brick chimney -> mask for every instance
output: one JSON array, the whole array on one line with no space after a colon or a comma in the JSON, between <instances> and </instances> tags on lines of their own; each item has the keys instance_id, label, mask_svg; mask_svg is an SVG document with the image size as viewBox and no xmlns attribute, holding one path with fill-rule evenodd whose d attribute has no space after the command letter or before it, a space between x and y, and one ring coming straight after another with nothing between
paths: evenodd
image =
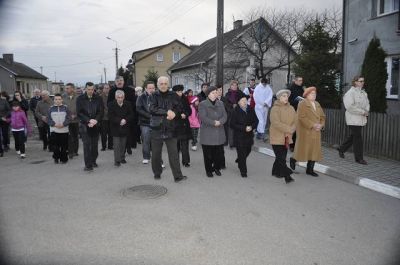
<instances>
[{"instance_id":1,"label":"brick chimney","mask_svg":"<svg viewBox=\"0 0 400 265\"><path fill-rule=\"evenodd\" d=\"M6 63L9 64L13 64L14 60L13 59L13 54L3 54L3 58Z\"/></svg>"},{"instance_id":2,"label":"brick chimney","mask_svg":"<svg viewBox=\"0 0 400 265\"><path fill-rule=\"evenodd\" d=\"M233 27L234 29L238 29L242 27L243 25L243 20L236 20L235 22L234 20Z\"/></svg>"}]
</instances>

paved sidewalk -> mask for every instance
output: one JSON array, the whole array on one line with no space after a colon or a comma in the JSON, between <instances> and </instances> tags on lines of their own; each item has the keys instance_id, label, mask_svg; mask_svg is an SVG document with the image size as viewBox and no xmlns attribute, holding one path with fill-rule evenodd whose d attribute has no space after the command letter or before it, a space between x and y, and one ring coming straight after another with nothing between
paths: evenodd
<instances>
[{"instance_id":1,"label":"paved sidewalk","mask_svg":"<svg viewBox=\"0 0 400 265\"><path fill-rule=\"evenodd\" d=\"M355 162L354 159L353 153L347 152L344 159L340 158L336 149L324 146L322 149L323 151L323 159L316 168L328 175L372 189L381 192L381 189L388 190L385 194L400 198L400 162L392 160L380 159L369 157L365 157L365 159L368 163L368 165L362 165ZM269 143L267 143L257 140L256 139L255 144L256 149L261 148L260 151L269 155L273 155L272 149ZM292 153L288 153L288 160L291 154ZM380 186L375 189L374 186Z\"/></svg>"}]
</instances>

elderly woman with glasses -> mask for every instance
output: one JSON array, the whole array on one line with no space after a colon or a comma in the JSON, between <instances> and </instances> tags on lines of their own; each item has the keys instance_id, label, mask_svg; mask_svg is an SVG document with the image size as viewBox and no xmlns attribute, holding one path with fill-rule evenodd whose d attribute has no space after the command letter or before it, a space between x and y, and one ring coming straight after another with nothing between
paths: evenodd
<instances>
[{"instance_id":1,"label":"elderly woman with glasses","mask_svg":"<svg viewBox=\"0 0 400 265\"><path fill-rule=\"evenodd\" d=\"M350 130L350 134L346 140L338 149L340 158L344 158L344 154L352 145L353 147L354 156L356 162L360 164L366 165L367 163L363 158L363 142L361 133L362 129L367 123L367 118L370 110L370 106L367 94L363 88L364 84L364 77L357 76L353 78L352 86L344 96L343 100L346 110L345 114L346 122Z\"/></svg>"}]
</instances>

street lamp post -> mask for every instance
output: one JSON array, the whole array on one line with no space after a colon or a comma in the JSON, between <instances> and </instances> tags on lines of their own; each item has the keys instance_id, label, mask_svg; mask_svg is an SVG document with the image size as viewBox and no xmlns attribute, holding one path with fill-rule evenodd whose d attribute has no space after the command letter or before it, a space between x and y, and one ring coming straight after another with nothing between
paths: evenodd
<instances>
[{"instance_id":1,"label":"street lamp post","mask_svg":"<svg viewBox=\"0 0 400 265\"><path fill-rule=\"evenodd\" d=\"M116 77L118 74L118 49L119 51L118 46L118 42L115 40L107 36L106 38L109 40L113 41L114 43L115 41L116 47L114 50L115 50L116 66Z\"/></svg>"}]
</instances>

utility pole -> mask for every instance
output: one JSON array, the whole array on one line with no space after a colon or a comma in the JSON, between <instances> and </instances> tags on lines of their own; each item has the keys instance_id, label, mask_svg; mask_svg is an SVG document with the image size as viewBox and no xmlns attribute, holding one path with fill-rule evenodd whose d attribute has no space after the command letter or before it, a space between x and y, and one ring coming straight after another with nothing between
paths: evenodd
<instances>
[{"instance_id":1,"label":"utility pole","mask_svg":"<svg viewBox=\"0 0 400 265\"><path fill-rule=\"evenodd\" d=\"M57 80L56 76L56 72L54 72L54 82L58 82L55 80Z\"/></svg>"},{"instance_id":2,"label":"utility pole","mask_svg":"<svg viewBox=\"0 0 400 265\"><path fill-rule=\"evenodd\" d=\"M222 0L218 0L217 19L217 27L216 48L216 57L217 61L216 62L217 66L216 77L216 84L223 85L223 32L224 10L224 1Z\"/></svg>"},{"instance_id":3,"label":"utility pole","mask_svg":"<svg viewBox=\"0 0 400 265\"><path fill-rule=\"evenodd\" d=\"M41 74L43 74L43 66L40 66Z\"/></svg>"},{"instance_id":4,"label":"utility pole","mask_svg":"<svg viewBox=\"0 0 400 265\"><path fill-rule=\"evenodd\" d=\"M106 69L104 66L104 80L106 84L107 82L106 73Z\"/></svg>"},{"instance_id":5,"label":"utility pole","mask_svg":"<svg viewBox=\"0 0 400 265\"><path fill-rule=\"evenodd\" d=\"M116 46L115 49L112 50L115 50L116 68L116 77L118 74L118 49L119 51L118 46L118 42L115 40L109 37L106 37L107 39L112 41L115 42Z\"/></svg>"}]
</instances>

